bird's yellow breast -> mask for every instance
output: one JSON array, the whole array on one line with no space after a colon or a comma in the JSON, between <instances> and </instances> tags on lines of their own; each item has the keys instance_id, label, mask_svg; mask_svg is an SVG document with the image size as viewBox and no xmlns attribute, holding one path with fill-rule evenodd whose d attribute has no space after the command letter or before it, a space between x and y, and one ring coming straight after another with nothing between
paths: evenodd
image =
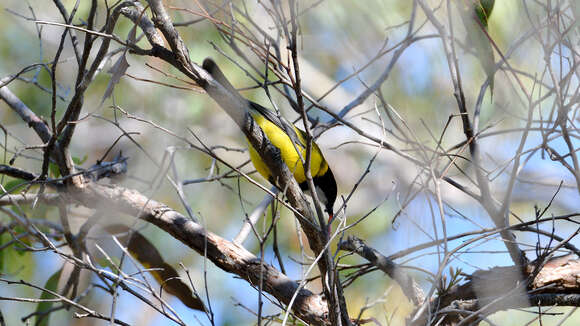
<instances>
[{"instance_id":1,"label":"bird's yellow breast","mask_svg":"<svg viewBox=\"0 0 580 326\"><path fill-rule=\"evenodd\" d=\"M282 159L289 168L289 170L293 173L296 180L299 184L306 181L304 167L296 149L297 148L300 152L302 159L306 159L306 140L302 131L293 126L302 144L293 144L289 136L281 129L259 113L255 113L251 115L261 128L272 144L280 150ZM321 176L328 170L328 166L318 146L314 142L313 145L311 155L310 169L312 177ZM250 144L249 148L251 161L258 172L265 178L270 181L270 172L268 168L252 145Z\"/></svg>"}]
</instances>

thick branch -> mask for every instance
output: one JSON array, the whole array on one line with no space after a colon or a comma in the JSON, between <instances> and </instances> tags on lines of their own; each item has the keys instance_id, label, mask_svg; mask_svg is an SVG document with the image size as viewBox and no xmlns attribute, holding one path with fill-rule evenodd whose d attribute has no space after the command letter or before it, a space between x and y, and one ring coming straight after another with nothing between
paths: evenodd
<instances>
[{"instance_id":1,"label":"thick branch","mask_svg":"<svg viewBox=\"0 0 580 326\"><path fill-rule=\"evenodd\" d=\"M524 269L525 276L529 278L536 276L526 284L517 281L522 270L520 266L496 267L489 270L480 270L471 275L467 283L455 286L434 300L431 306L440 316L444 315L448 324L458 320L468 318L473 322L482 316L486 316L498 311L537 305L548 306L556 304L570 306L580 306L580 260L574 259L572 255L552 259L542 266L540 271L535 276L536 264L530 263ZM414 321L413 325L425 325L428 317L435 321L441 320L436 316L427 316L427 311L422 317Z\"/></svg>"},{"instance_id":2,"label":"thick branch","mask_svg":"<svg viewBox=\"0 0 580 326\"><path fill-rule=\"evenodd\" d=\"M0 88L0 98L27 123L29 127L33 128L36 133L45 144L51 139L52 134L48 126L45 121L40 118L30 109L15 95L14 95L6 86ZM0 80L0 84L3 84L4 79Z\"/></svg>"},{"instance_id":3,"label":"thick branch","mask_svg":"<svg viewBox=\"0 0 580 326\"><path fill-rule=\"evenodd\" d=\"M34 193L32 194L10 194L4 195L0 197L0 206L19 205L30 204L38 200L43 203L50 205L57 205L62 202L62 198L58 193L42 194Z\"/></svg>"},{"instance_id":4,"label":"thick branch","mask_svg":"<svg viewBox=\"0 0 580 326\"><path fill-rule=\"evenodd\" d=\"M328 325L327 318L328 309L326 303L320 296L305 289L299 289L299 285L277 270L271 265L261 262L260 259L239 245L207 231L199 224L163 204L150 199L135 190L118 187L105 186L91 183L82 189L69 194L84 205L91 208L113 210L138 217L157 226L202 255L206 255L212 262L225 271L235 274L252 284L258 284L262 282L264 290L281 302L288 304L297 290L298 295L292 308L294 313L303 320L318 325Z\"/></svg>"}]
</instances>

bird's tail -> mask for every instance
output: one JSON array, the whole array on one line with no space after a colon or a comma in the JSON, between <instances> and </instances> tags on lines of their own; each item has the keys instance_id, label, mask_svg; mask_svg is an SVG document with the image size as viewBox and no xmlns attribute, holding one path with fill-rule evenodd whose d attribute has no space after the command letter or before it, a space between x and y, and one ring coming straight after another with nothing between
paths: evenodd
<instances>
[{"instance_id":1,"label":"bird's tail","mask_svg":"<svg viewBox=\"0 0 580 326\"><path fill-rule=\"evenodd\" d=\"M225 88L233 94L233 95L240 96L239 92L238 92L225 76L224 74L212 58L206 58L203 62L202 66L204 70L205 70L217 81Z\"/></svg>"}]
</instances>

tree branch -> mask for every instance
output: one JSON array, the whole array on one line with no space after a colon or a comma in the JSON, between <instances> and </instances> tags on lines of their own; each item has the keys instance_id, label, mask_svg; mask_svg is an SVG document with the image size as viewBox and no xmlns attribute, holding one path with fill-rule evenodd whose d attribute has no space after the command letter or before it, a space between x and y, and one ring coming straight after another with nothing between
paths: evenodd
<instances>
[{"instance_id":1,"label":"tree branch","mask_svg":"<svg viewBox=\"0 0 580 326\"><path fill-rule=\"evenodd\" d=\"M297 290L298 295L292 308L293 312L300 318L310 323L318 325L328 325L327 318L328 310L325 300L321 297L304 288L299 288L299 284L293 281L270 265L262 262L254 255L241 246L204 229L201 225L163 204L148 198L137 191L121 187L106 186L90 183L81 189L69 194L88 208L113 210L142 219L155 225L200 254L205 255L217 266L227 272L235 274L252 284L259 284L261 279L264 290L269 293L282 303L288 304Z\"/></svg>"}]
</instances>

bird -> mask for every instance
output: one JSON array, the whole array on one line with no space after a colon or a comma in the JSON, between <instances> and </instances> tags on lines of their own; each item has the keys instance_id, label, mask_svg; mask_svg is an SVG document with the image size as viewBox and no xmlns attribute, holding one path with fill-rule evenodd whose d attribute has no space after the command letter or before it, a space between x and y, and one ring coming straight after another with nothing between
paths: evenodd
<instances>
[{"instance_id":1,"label":"bird","mask_svg":"<svg viewBox=\"0 0 580 326\"><path fill-rule=\"evenodd\" d=\"M302 159L306 158L307 135L304 131L298 128L276 113L257 103L247 100L250 114L253 119L262 130L272 145L280 151L280 155L304 193L310 194ZM329 228L334 216L333 208L337 195L337 184L334 175L322 153L319 146L312 141L310 165L310 171L319 201L323 204L328 217ZM219 83L231 93L242 98L217 65L211 58L206 58L201 66ZM277 186L273 180L271 172L260 155L248 141L250 158L256 170L269 182Z\"/></svg>"}]
</instances>

